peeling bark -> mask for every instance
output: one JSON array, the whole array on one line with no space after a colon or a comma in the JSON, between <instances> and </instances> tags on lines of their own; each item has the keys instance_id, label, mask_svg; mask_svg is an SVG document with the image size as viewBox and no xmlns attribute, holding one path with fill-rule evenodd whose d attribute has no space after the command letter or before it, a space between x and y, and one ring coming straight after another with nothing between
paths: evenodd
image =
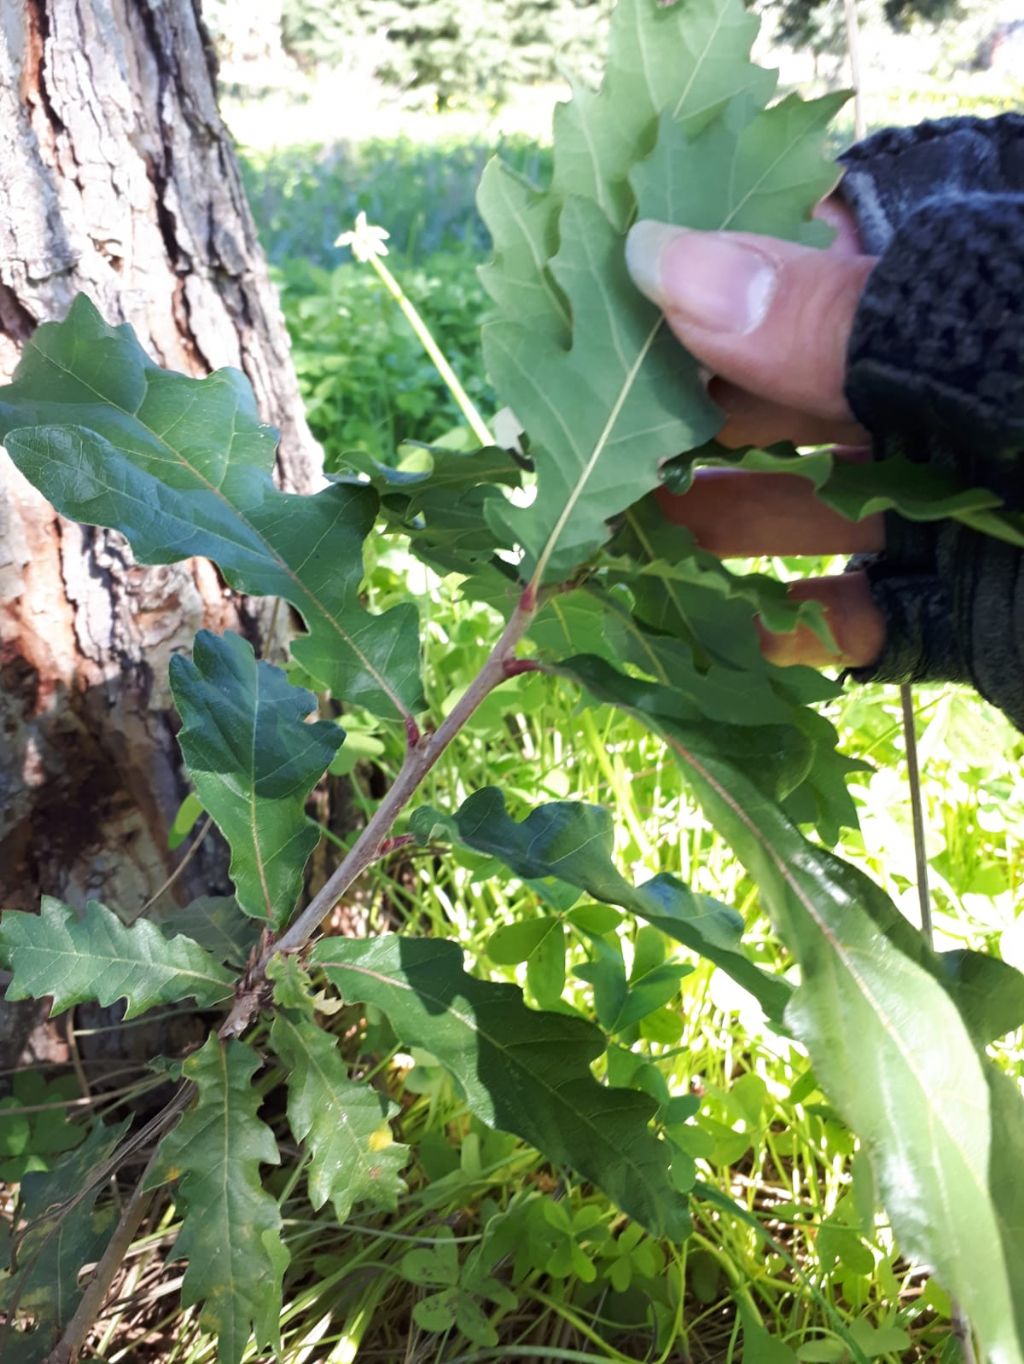
<instances>
[{"instance_id":1,"label":"peeling bark","mask_svg":"<svg viewBox=\"0 0 1024 1364\"><path fill-rule=\"evenodd\" d=\"M308 491L321 480L320 454L305 425L283 324L243 192L231 143L217 112L210 54L194 0L0 0L0 379L10 376L22 346L38 322L63 316L76 293L87 291L109 322L130 321L146 350L164 365L196 376L223 365L241 366L252 382L262 415L283 433L276 478L287 490ZM262 603L240 603L205 561L151 568L135 565L120 535L63 522L0 453L0 906L33 909L44 892L78 904L91 895L132 912L160 886L181 857L167 852L167 830L183 793L166 682L169 655L188 646L198 627L237 628L258 644L269 616ZM174 889L181 898L224 887L223 857L211 838Z\"/></svg>"}]
</instances>

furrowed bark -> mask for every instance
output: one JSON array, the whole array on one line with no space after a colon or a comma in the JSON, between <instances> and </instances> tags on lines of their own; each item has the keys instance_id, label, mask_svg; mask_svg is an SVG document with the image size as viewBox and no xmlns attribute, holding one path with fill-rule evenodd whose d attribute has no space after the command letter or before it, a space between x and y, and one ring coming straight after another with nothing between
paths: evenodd
<instances>
[{"instance_id":1,"label":"furrowed bark","mask_svg":"<svg viewBox=\"0 0 1024 1364\"><path fill-rule=\"evenodd\" d=\"M262 413L283 434L276 476L283 488L305 492L319 485L322 462L303 417L284 327L244 196L232 144L216 109L212 58L194 0L0 0L0 380L9 378L22 347L38 323L63 316L76 292L86 291L110 322L130 321L147 351L163 365L197 376L224 365L240 366L252 381ZM198 627L239 629L259 646L266 632L270 607L237 601L205 562L150 568L137 566L119 535L64 522L25 482L0 450L0 906L31 909L44 891L78 904L91 895L132 913L161 884L183 854L167 852L167 829L183 793L165 670L171 653L189 646ZM178 899L225 886L223 854L210 838L173 888ZM25 1038L11 1009L0 1042L6 1066Z\"/></svg>"}]
</instances>

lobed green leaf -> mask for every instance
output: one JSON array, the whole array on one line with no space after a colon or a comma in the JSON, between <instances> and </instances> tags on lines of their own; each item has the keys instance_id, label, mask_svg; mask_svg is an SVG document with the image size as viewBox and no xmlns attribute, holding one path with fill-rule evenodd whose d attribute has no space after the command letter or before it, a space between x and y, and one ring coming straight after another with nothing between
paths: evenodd
<instances>
[{"instance_id":1,"label":"lobed green leaf","mask_svg":"<svg viewBox=\"0 0 1024 1364\"><path fill-rule=\"evenodd\" d=\"M508 451L496 446L471 450L441 444L429 447L408 445L400 448L402 463L396 468L383 465L361 452L347 452L345 462L365 476L381 497L381 512L388 530L408 537L410 550L442 576L451 573L474 574L482 565L495 563L495 550L501 547L487 520L487 505L504 501L497 485L520 486L522 467Z\"/></svg>"},{"instance_id":2,"label":"lobed green leaf","mask_svg":"<svg viewBox=\"0 0 1024 1364\"><path fill-rule=\"evenodd\" d=\"M375 1004L386 1016L403 1043L427 1048L457 1080L473 1113L492 1126L516 1134L538 1148L550 1161L569 1165L653 1233L682 1240L690 1228L685 1202L672 1186L669 1173L671 1150L648 1126L656 1106L647 1096L632 1090L606 1088L592 1077L590 1065L606 1048L601 1032L581 1018L527 1009L515 985L478 980L462 970L462 953L453 942L408 939L391 935L367 941L336 938L324 940L313 949L310 960L322 969L347 1001Z\"/></svg>"},{"instance_id":3,"label":"lobed green leaf","mask_svg":"<svg viewBox=\"0 0 1024 1364\"><path fill-rule=\"evenodd\" d=\"M420 706L418 617L411 603L374 616L361 606L362 546L377 512L377 495L367 486L333 485L308 498L278 492L271 477L277 435L259 420L250 386L241 373L226 368L198 381L161 369L146 357L129 326L109 327L86 296L79 295L63 322L42 324L26 345L12 383L0 391L0 436L19 470L68 518L121 530L141 563L171 563L200 554L215 561L231 587L250 594L280 596L300 612L309 632L294 642L293 655L318 685L384 716L405 716Z\"/></svg>"},{"instance_id":4,"label":"lobed green leaf","mask_svg":"<svg viewBox=\"0 0 1024 1364\"><path fill-rule=\"evenodd\" d=\"M780 1019L791 992L786 982L765 973L743 954L740 939L744 922L737 913L711 898L691 892L680 880L662 873L639 886L632 886L613 864L614 830L610 813L602 807L577 802L557 802L537 807L519 824L509 816L501 790L487 787L469 797L454 815L444 815L427 806L412 812L410 829L423 844L451 840L500 859L517 875L527 879L555 878L587 892L598 901L627 909L717 964L756 998L770 1017Z\"/></svg>"},{"instance_id":5,"label":"lobed green leaf","mask_svg":"<svg viewBox=\"0 0 1024 1364\"><path fill-rule=\"evenodd\" d=\"M155 922L165 936L172 937L181 934L197 942L221 962L236 967L244 966L260 935L260 925L243 913L233 896L201 896L182 907L175 907L163 913Z\"/></svg>"},{"instance_id":6,"label":"lobed green leaf","mask_svg":"<svg viewBox=\"0 0 1024 1364\"><path fill-rule=\"evenodd\" d=\"M620 0L613 12L605 77L598 92L575 87L572 101L557 107L554 128L555 157L554 186L560 194L585 197L599 204L609 219L621 232L629 225L633 203L626 180L633 165L652 151L659 116L663 114L689 138L739 98L754 108L768 101L775 87L776 75L750 62L750 50L758 29L757 19L735 0L711 0L703 4L656 5L646 0Z\"/></svg>"},{"instance_id":7,"label":"lobed green leaf","mask_svg":"<svg viewBox=\"0 0 1024 1364\"><path fill-rule=\"evenodd\" d=\"M167 939L152 922L141 920L128 927L98 901L89 901L82 916L56 898L43 896L39 915L11 910L0 916L0 949L14 974L6 995L11 1000L52 996L52 1014L89 999L106 1006L124 997L126 1019L159 1005L193 997L201 1007L215 1004L231 996L234 979L202 946L181 935Z\"/></svg>"},{"instance_id":8,"label":"lobed green leaf","mask_svg":"<svg viewBox=\"0 0 1024 1364\"><path fill-rule=\"evenodd\" d=\"M718 411L706 396L695 365L663 325L661 313L637 292L626 270L621 236L592 201L574 198L565 202L559 217L560 246L549 267L570 308L573 321L572 346L568 350L514 315L485 325L483 335L484 359L495 386L526 428L537 467L538 494L529 509L490 503L488 517L496 533L514 536L527 553L525 571L543 580L563 580L608 537L607 520L656 485L662 460L707 441L721 422Z\"/></svg>"},{"instance_id":9,"label":"lobed green leaf","mask_svg":"<svg viewBox=\"0 0 1024 1364\"><path fill-rule=\"evenodd\" d=\"M238 1364L254 1331L258 1347L280 1349L279 1322L282 1304L282 1278L290 1256L280 1236L282 1221L277 1201L262 1188L259 1165L279 1163L279 1153L271 1130L257 1115L261 1099L251 1080L261 1063L256 1051L237 1040L223 1043L213 1036L182 1065L185 1076L197 1085L197 1102L162 1141L151 1184L180 1179L179 1197L186 1211L172 1254L188 1261L181 1294L183 1307L202 1302L201 1322L218 1336L218 1359L225 1364Z\"/></svg>"},{"instance_id":10,"label":"lobed green leaf","mask_svg":"<svg viewBox=\"0 0 1024 1364\"><path fill-rule=\"evenodd\" d=\"M606 79L597 93L579 89L555 117L555 172L551 189L542 193L499 167L485 173L478 203L495 241L495 258L481 276L499 311L484 331L484 359L498 391L525 427L537 468L538 495L528 509L491 501L485 514L495 531L514 536L525 551L525 569L535 580L564 579L608 537L607 521L658 484L662 462L707 443L722 419L705 395L695 365L665 328L660 311L639 295L625 269L622 235L637 213L675 223L718 229L755 228L824 244L828 230L810 220L812 209L839 174L823 155L823 128L845 97L833 95L806 105L793 96L763 113L775 79L748 60L756 25L738 0L715 0L707 5L657 5L654 0L621 0L612 22Z\"/></svg>"},{"instance_id":11,"label":"lobed green leaf","mask_svg":"<svg viewBox=\"0 0 1024 1364\"><path fill-rule=\"evenodd\" d=\"M343 731L330 721L305 722L317 705L313 694L290 683L282 670L256 659L251 646L235 633L219 637L204 630L196 635L192 660L176 654L170 662L170 684L183 724L178 739L191 778L203 804L225 836L232 850L231 873L240 909L278 929L289 916L302 889L304 866L320 837L305 815L305 801L344 741Z\"/></svg>"},{"instance_id":12,"label":"lobed green leaf","mask_svg":"<svg viewBox=\"0 0 1024 1364\"><path fill-rule=\"evenodd\" d=\"M913 462L900 455L866 463L840 458L831 449L802 453L785 443L766 449L753 448L733 455L717 446L714 453L700 459L709 466L739 467L756 472L787 473L810 480L820 500L849 520L858 521L870 515L892 510L912 521L955 519L977 530L1013 544L1024 544L1019 515L1002 509L1002 498L987 488L964 486L951 471ZM674 463L666 469L666 484L682 492L689 483L690 471L688 465Z\"/></svg>"},{"instance_id":13,"label":"lobed green leaf","mask_svg":"<svg viewBox=\"0 0 1024 1364\"><path fill-rule=\"evenodd\" d=\"M287 1077L289 1125L297 1141L306 1145L310 1153L308 1187L311 1205L318 1210L330 1199L340 1223L345 1221L354 1205L363 1201L376 1209L394 1211L405 1186L399 1174L408 1159L408 1148L393 1141L389 1124L389 1104L370 1084L352 1080L338 1049L337 1039L318 1025L310 1001L293 987L285 993L279 984L275 993L280 1007L275 1014L270 1033L271 1046L284 1065ZM273 975L300 971L296 964L289 959L275 965Z\"/></svg>"},{"instance_id":14,"label":"lobed green leaf","mask_svg":"<svg viewBox=\"0 0 1024 1364\"><path fill-rule=\"evenodd\" d=\"M825 246L832 235L823 223L809 220L811 211L839 179L839 169L825 156L825 131L849 96L841 91L807 102L792 94L768 110L753 112L741 102L734 103L695 137L667 111L661 115L653 152L630 171L639 216L701 230L750 231ZM710 165L718 168L713 175L706 174Z\"/></svg>"}]
</instances>

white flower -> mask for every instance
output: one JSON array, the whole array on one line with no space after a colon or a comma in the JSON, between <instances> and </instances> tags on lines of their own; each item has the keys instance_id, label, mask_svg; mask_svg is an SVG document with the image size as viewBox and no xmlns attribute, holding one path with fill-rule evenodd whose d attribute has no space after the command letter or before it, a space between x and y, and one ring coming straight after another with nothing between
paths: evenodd
<instances>
[{"instance_id":1,"label":"white flower","mask_svg":"<svg viewBox=\"0 0 1024 1364\"><path fill-rule=\"evenodd\" d=\"M384 243L388 240L390 234L379 226L368 224L365 212L360 212L357 216L354 229L339 235L334 244L339 247L349 246L357 261L364 262L373 257L386 256L389 250Z\"/></svg>"}]
</instances>

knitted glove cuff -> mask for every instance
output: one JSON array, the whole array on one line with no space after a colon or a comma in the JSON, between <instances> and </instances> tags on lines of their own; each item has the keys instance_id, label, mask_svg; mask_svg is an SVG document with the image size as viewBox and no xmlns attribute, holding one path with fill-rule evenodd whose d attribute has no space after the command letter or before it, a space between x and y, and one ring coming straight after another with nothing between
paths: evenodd
<instances>
[{"instance_id":1,"label":"knitted glove cuff","mask_svg":"<svg viewBox=\"0 0 1024 1364\"><path fill-rule=\"evenodd\" d=\"M882 256L863 294L850 341L846 392L851 409L872 435L877 459L897 454L951 471L969 484L989 486L1011 505L1022 505L1019 458L1024 441L1024 116L1007 115L990 121L961 117L880 133L847 152L841 194L855 214L866 251ZM1014 647L1004 633L1024 624L1024 583L1019 610L1015 605L1019 551L949 523L912 523L890 513L886 519L887 550L866 567L873 595L888 621L886 651L874 666L852 674L860 680L968 680L1019 723L1024 719L1024 678L1019 667L1006 672Z\"/></svg>"},{"instance_id":2,"label":"knitted glove cuff","mask_svg":"<svg viewBox=\"0 0 1024 1364\"><path fill-rule=\"evenodd\" d=\"M838 192L855 215L864 251L875 256L884 253L897 229L922 202L938 198L957 199L968 193L1002 194L1024 191L1024 114L1011 113L990 119L960 116L926 122L912 127L886 129L860 142L839 157L845 173Z\"/></svg>"},{"instance_id":3,"label":"knitted glove cuff","mask_svg":"<svg viewBox=\"0 0 1024 1364\"><path fill-rule=\"evenodd\" d=\"M953 607L945 583L935 574L905 574L893 569L883 555L864 566L874 601L882 611L887 624L887 642L882 657L870 667L848 669L848 675L858 682L870 681L899 683L938 680L969 681L952 625Z\"/></svg>"},{"instance_id":4,"label":"knitted glove cuff","mask_svg":"<svg viewBox=\"0 0 1024 1364\"><path fill-rule=\"evenodd\" d=\"M957 199L928 199L899 226L867 283L849 341L846 397L857 419L883 443L888 454L894 445L912 458L935 458L934 441L942 441L941 462L954 462L961 477L982 483L1007 497L1018 483L1016 454L1024 445L1024 216L1024 195L968 193Z\"/></svg>"}]
</instances>

